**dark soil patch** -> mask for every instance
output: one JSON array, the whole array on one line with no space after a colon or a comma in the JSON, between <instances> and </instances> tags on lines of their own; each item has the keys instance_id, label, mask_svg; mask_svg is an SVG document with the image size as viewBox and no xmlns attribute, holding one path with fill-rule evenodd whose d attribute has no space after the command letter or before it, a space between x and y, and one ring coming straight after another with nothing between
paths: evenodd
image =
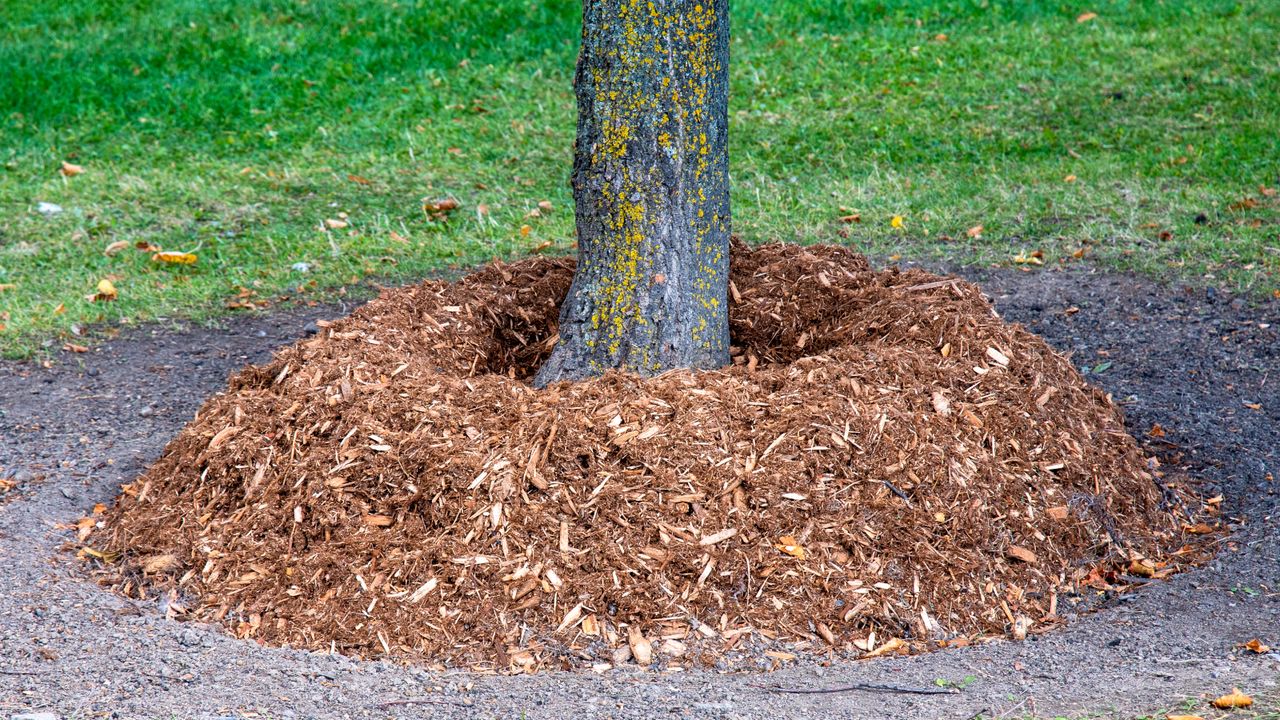
<instances>
[{"instance_id":1,"label":"dark soil patch","mask_svg":"<svg viewBox=\"0 0 1280 720\"><path fill-rule=\"evenodd\" d=\"M1168 551L1183 545L1185 486L1167 477L1158 481L1112 403L1039 338L998 318L976 286L918 271L870 271L864 259L844 248L735 247L731 312L735 365L717 372L676 372L646 380L620 375L536 391L526 384L552 346L557 308L573 273L571 262L539 260L487 268L455 283L434 281L390 292L233 380L228 391L211 399L145 475L126 486L103 531L84 530L93 553L122 554L120 590L137 597L169 592L170 608L193 619L224 622L239 636L298 647L403 655L523 670L609 660L618 646L666 648L669 663L688 664L691 640L702 662L713 662L745 641L786 642L794 649L832 649L856 656L884 646L918 650L1052 627L1085 587L1110 588L1118 573L1165 576Z\"/></svg>"}]
</instances>

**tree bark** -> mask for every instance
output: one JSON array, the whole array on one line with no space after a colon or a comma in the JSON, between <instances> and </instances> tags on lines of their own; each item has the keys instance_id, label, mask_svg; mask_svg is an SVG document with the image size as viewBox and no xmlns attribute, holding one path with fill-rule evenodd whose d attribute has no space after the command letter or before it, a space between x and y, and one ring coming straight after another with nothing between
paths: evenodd
<instances>
[{"instance_id":1,"label":"tree bark","mask_svg":"<svg viewBox=\"0 0 1280 720\"><path fill-rule=\"evenodd\" d=\"M561 310L558 343L535 379L536 385L595 376L613 368L648 376L678 367L713 368L728 363L727 297L730 220L727 138L729 29L728 0L584 0L582 43L574 82L579 114L572 179L578 247L578 268Z\"/></svg>"}]
</instances>

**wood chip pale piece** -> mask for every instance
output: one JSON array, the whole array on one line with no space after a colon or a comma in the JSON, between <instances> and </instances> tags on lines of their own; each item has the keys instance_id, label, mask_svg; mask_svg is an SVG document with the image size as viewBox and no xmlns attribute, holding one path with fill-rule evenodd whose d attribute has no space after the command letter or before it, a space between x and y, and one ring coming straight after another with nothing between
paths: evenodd
<instances>
[{"instance_id":1,"label":"wood chip pale piece","mask_svg":"<svg viewBox=\"0 0 1280 720\"><path fill-rule=\"evenodd\" d=\"M904 640L895 637L890 639L884 643L869 652L866 657L871 658L897 652L905 648L907 644Z\"/></svg>"},{"instance_id":2,"label":"wood chip pale piece","mask_svg":"<svg viewBox=\"0 0 1280 720\"><path fill-rule=\"evenodd\" d=\"M644 666L648 666L652 661L652 643L643 634L637 626L633 625L628 628L628 645L631 651L632 656L639 665Z\"/></svg>"},{"instance_id":3,"label":"wood chip pale piece","mask_svg":"<svg viewBox=\"0 0 1280 720\"><path fill-rule=\"evenodd\" d=\"M416 604L423 599L437 587L439 581L435 578L430 578L416 589L413 592L408 598L408 602Z\"/></svg>"},{"instance_id":4,"label":"wood chip pale piece","mask_svg":"<svg viewBox=\"0 0 1280 720\"><path fill-rule=\"evenodd\" d=\"M556 631L560 632L577 623L582 616L583 607L582 603L578 603L566 613Z\"/></svg>"},{"instance_id":5,"label":"wood chip pale piece","mask_svg":"<svg viewBox=\"0 0 1280 720\"><path fill-rule=\"evenodd\" d=\"M1034 564L1039 560L1034 552L1026 548L1015 545L1010 545L1006 551L1008 557L1028 564Z\"/></svg>"},{"instance_id":6,"label":"wood chip pale piece","mask_svg":"<svg viewBox=\"0 0 1280 720\"><path fill-rule=\"evenodd\" d=\"M949 417L951 414L951 403L941 391L934 391L931 396L932 404L936 413L944 417Z\"/></svg>"},{"instance_id":7,"label":"wood chip pale piece","mask_svg":"<svg viewBox=\"0 0 1280 720\"><path fill-rule=\"evenodd\" d=\"M738 528L727 528L711 535L704 536L699 540L699 544L703 546L710 546L732 537L738 533Z\"/></svg>"}]
</instances>

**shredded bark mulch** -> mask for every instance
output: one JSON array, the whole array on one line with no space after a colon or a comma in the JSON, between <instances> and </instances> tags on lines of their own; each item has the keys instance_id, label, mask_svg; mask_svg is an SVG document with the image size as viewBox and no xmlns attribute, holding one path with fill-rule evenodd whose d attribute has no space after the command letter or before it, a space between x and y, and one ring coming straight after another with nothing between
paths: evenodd
<instances>
[{"instance_id":1,"label":"shredded bark mulch","mask_svg":"<svg viewBox=\"0 0 1280 720\"><path fill-rule=\"evenodd\" d=\"M554 344L558 309L574 270L570 259L494 264L456 282L431 281L391 291L234 379L226 391L211 398L144 476L126 486L102 528L81 533L96 557L112 560L112 582L130 597L166 594L171 612L271 644L408 658L507 671L633 660L668 665L713 661L749 642L862 656L963 644L981 638L1039 632L1060 622L1060 608L1090 589L1169 573L1193 553L1185 543L1198 529L1178 508L1196 504L1183 482L1158 475L1130 435L1116 406L1037 336L1000 319L975 285L918 271L872 271L863 257L842 247L737 246L732 257L731 320L734 364L718 371L674 371L649 380L621 374L536 391L527 383Z\"/></svg>"}]
</instances>

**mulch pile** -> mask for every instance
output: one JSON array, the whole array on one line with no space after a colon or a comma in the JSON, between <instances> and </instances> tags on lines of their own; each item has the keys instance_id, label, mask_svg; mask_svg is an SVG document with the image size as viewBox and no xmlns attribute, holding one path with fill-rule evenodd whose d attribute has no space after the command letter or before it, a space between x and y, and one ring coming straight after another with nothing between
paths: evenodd
<instances>
[{"instance_id":1,"label":"mulch pile","mask_svg":"<svg viewBox=\"0 0 1280 720\"><path fill-rule=\"evenodd\" d=\"M1035 633L1055 623L1065 598L1082 588L1171 572L1186 528L1165 502L1182 492L1160 484L1112 402L1039 338L1000 319L976 286L914 270L872 271L863 257L841 247L736 246L732 257L733 365L717 371L675 371L650 380L618 374L537 391L527 383L554 343L558 304L571 282L572 259L537 259L489 266L456 282L431 281L391 291L231 380L228 390L210 399L146 474L126 487L101 528L84 535L97 557L115 558L113 581L128 596L169 595L169 607L192 621L222 622L238 635L268 643L369 655L387 654L503 671L615 661L627 655L661 664L713 662L744 642L860 655L918 650L995 635Z\"/></svg>"}]
</instances>

